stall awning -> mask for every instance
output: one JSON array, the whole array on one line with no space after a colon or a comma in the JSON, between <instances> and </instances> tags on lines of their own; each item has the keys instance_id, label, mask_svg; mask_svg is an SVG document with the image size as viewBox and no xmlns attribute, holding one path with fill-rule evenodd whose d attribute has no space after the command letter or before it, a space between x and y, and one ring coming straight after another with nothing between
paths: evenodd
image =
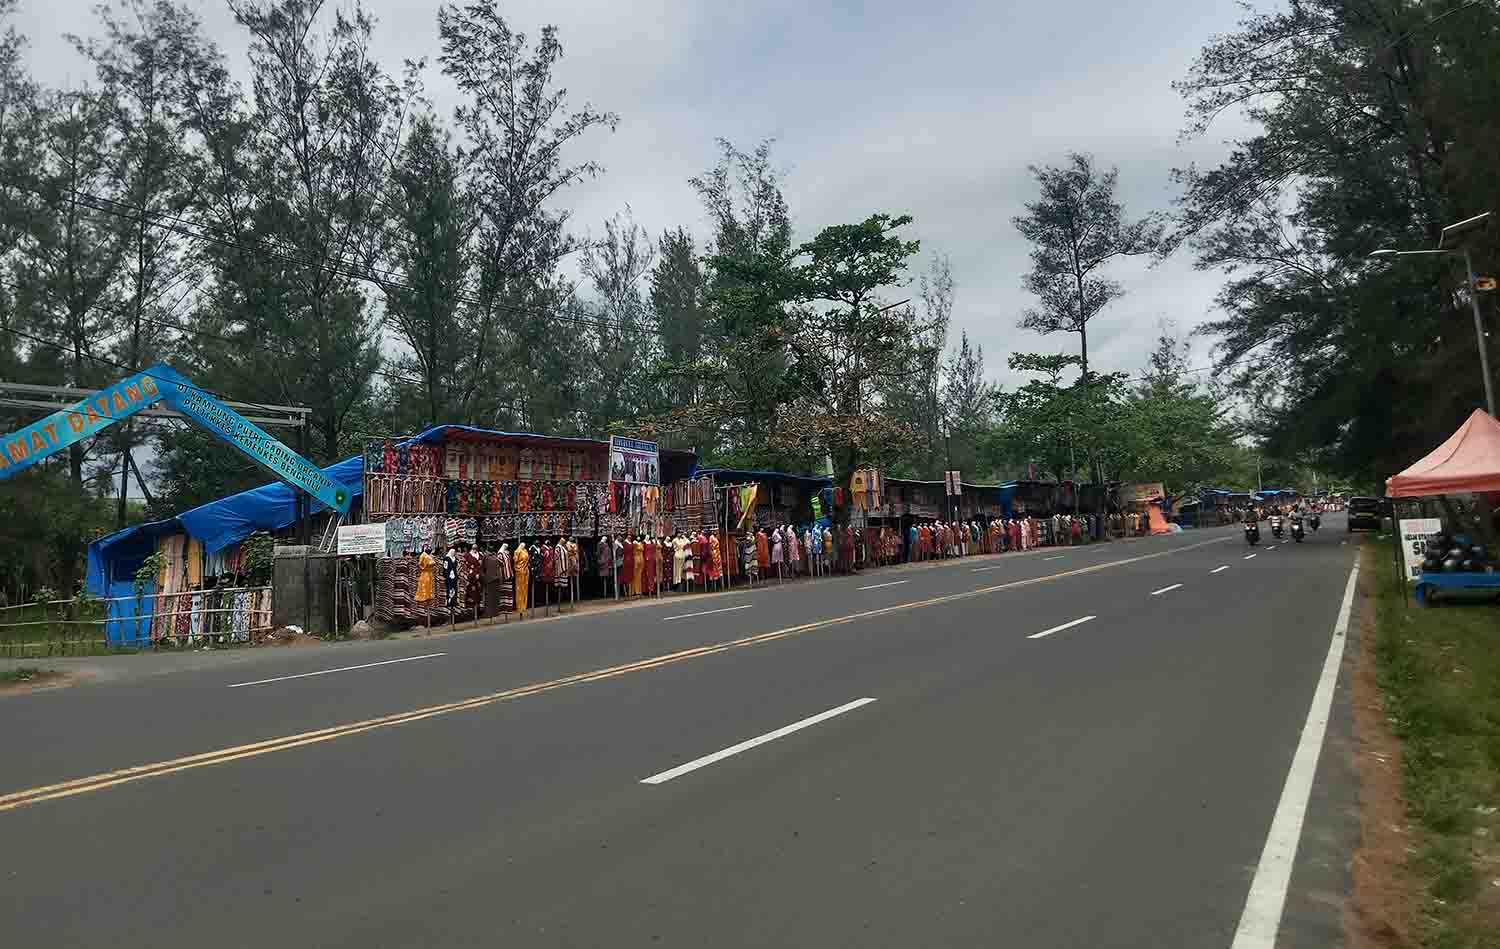
<instances>
[{"instance_id":1,"label":"stall awning","mask_svg":"<svg viewBox=\"0 0 1500 949\"><path fill-rule=\"evenodd\" d=\"M214 501L182 513L177 517L189 535L202 541L206 552L212 553L238 543L256 531L281 529L295 522L295 490L284 482L276 482ZM325 474L345 486L353 497L363 493L363 457L356 456L322 469ZM313 497L310 501L310 514L324 510L324 505Z\"/></svg>"},{"instance_id":2,"label":"stall awning","mask_svg":"<svg viewBox=\"0 0 1500 949\"><path fill-rule=\"evenodd\" d=\"M1481 409L1475 409L1462 426L1437 448L1402 472L1387 480L1386 496L1391 497L1406 497L1441 494L1500 491L1500 422Z\"/></svg>"}]
</instances>

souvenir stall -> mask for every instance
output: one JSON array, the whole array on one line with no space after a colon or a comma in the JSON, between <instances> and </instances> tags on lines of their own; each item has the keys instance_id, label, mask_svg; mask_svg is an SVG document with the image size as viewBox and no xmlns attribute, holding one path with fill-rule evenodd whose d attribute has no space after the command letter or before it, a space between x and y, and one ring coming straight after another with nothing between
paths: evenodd
<instances>
[{"instance_id":1,"label":"souvenir stall","mask_svg":"<svg viewBox=\"0 0 1500 949\"><path fill-rule=\"evenodd\" d=\"M1392 498L1398 526L1395 536L1398 558L1405 581L1413 585L1418 604L1427 605L1451 595L1500 595L1500 421L1477 408L1457 431L1432 452L1386 482L1386 496Z\"/></svg>"},{"instance_id":2,"label":"souvenir stall","mask_svg":"<svg viewBox=\"0 0 1500 949\"><path fill-rule=\"evenodd\" d=\"M111 644L147 647L170 641L184 646L205 639L226 643L241 643L272 627L273 594L264 562L252 566L250 552L253 536L288 539L298 525L296 491L286 483L278 481L212 501L164 520L128 527L94 540L88 547L86 589L107 603L106 637ZM323 474L352 490L356 507L360 503L362 458L354 457L323 468ZM154 578L136 596L136 573L153 557L158 565ZM321 503L313 500L310 515L326 522L329 515Z\"/></svg>"},{"instance_id":3,"label":"souvenir stall","mask_svg":"<svg viewBox=\"0 0 1500 949\"><path fill-rule=\"evenodd\" d=\"M886 565L901 562L905 546L901 524L903 512L891 482L879 468L858 469L851 480L851 519L862 530L866 562L875 565Z\"/></svg>"},{"instance_id":4,"label":"souvenir stall","mask_svg":"<svg viewBox=\"0 0 1500 949\"><path fill-rule=\"evenodd\" d=\"M592 440L496 432L464 426L439 426L407 440L385 439L368 442L364 458L365 520L385 523L387 550L376 571L375 615L388 622L442 623L551 609L575 600L584 567L579 538L592 545L612 507L606 479L605 444Z\"/></svg>"},{"instance_id":5,"label":"souvenir stall","mask_svg":"<svg viewBox=\"0 0 1500 949\"><path fill-rule=\"evenodd\" d=\"M386 523L387 551L376 573L375 616L392 623L441 623L552 611L574 605L582 595L637 595L657 592L670 574L670 559L662 550L673 518L712 518L690 492L671 479L664 488L659 479L689 476L696 458L689 452L612 453L613 441L501 432L449 424L406 439L392 438L369 442L364 458L365 517Z\"/></svg>"},{"instance_id":6,"label":"souvenir stall","mask_svg":"<svg viewBox=\"0 0 1500 949\"><path fill-rule=\"evenodd\" d=\"M804 575L820 575L832 567L829 547L835 547L829 515L834 498L830 478L750 469L712 468L699 470L698 477L711 478L723 512L717 538L728 582L782 580Z\"/></svg>"}]
</instances>

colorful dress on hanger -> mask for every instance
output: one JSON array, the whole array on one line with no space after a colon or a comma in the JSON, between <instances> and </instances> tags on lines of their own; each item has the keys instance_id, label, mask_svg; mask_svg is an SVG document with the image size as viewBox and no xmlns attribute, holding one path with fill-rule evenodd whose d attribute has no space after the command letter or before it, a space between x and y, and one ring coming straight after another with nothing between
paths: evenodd
<instances>
[{"instance_id":1,"label":"colorful dress on hanger","mask_svg":"<svg viewBox=\"0 0 1500 949\"><path fill-rule=\"evenodd\" d=\"M433 599L434 589L434 575L436 560L430 553L424 552L419 557L419 575L414 600L419 603L428 603Z\"/></svg>"},{"instance_id":2,"label":"colorful dress on hanger","mask_svg":"<svg viewBox=\"0 0 1500 949\"><path fill-rule=\"evenodd\" d=\"M721 545L718 536L714 534L709 536L709 556L708 579L713 580L720 580L723 576L723 566Z\"/></svg>"},{"instance_id":3,"label":"colorful dress on hanger","mask_svg":"<svg viewBox=\"0 0 1500 949\"><path fill-rule=\"evenodd\" d=\"M528 609L530 588L530 564L531 556L525 544L519 544L513 557L512 562L515 579L515 607L517 611L524 612Z\"/></svg>"}]
</instances>

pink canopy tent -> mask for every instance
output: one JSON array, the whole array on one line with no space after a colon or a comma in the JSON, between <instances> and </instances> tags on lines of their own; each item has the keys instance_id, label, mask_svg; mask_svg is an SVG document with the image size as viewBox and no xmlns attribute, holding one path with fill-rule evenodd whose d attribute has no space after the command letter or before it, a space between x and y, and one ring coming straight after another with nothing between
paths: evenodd
<instances>
[{"instance_id":1,"label":"pink canopy tent","mask_svg":"<svg viewBox=\"0 0 1500 949\"><path fill-rule=\"evenodd\" d=\"M1500 492L1500 422L1481 409L1476 409L1460 428L1437 448L1402 472L1386 480L1387 497L1407 497L1444 494Z\"/></svg>"}]
</instances>

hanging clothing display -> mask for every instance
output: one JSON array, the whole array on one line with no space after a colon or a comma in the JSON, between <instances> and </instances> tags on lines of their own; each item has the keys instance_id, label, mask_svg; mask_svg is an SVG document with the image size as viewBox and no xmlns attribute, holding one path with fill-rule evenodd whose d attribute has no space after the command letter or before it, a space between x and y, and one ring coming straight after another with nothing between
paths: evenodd
<instances>
[{"instance_id":1,"label":"hanging clothing display","mask_svg":"<svg viewBox=\"0 0 1500 949\"><path fill-rule=\"evenodd\" d=\"M529 607L530 597L531 563L531 554L526 545L520 544L516 549L512 559L514 578L514 598L516 611L525 613Z\"/></svg>"},{"instance_id":2,"label":"hanging clothing display","mask_svg":"<svg viewBox=\"0 0 1500 949\"><path fill-rule=\"evenodd\" d=\"M420 571L415 596L416 601L422 603L430 602L434 595L436 560L429 552L423 552L419 559Z\"/></svg>"}]
</instances>

